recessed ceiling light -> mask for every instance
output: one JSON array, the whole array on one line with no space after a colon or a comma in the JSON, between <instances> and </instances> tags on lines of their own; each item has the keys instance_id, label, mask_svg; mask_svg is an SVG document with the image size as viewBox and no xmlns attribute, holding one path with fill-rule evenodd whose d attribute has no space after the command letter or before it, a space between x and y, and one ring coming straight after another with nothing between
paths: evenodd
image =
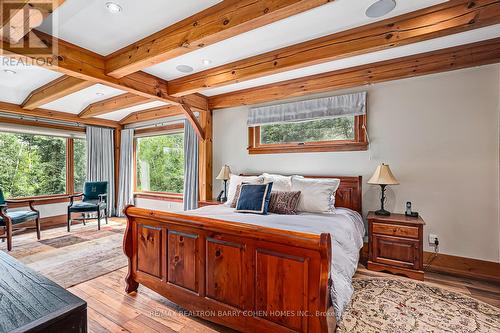
<instances>
[{"instance_id":1,"label":"recessed ceiling light","mask_svg":"<svg viewBox=\"0 0 500 333\"><path fill-rule=\"evenodd\" d=\"M396 6L396 1L394 0L378 0L366 9L366 16L370 17L371 18L376 18L381 17L387 14L393 10Z\"/></svg>"},{"instance_id":2,"label":"recessed ceiling light","mask_svg":"<svg viewBox=\"0 0 500 333\"><path fill-rule=\"evenodd\" d=\"M175 67L177 68L176 69L180 72L185 73L190 73L194 71L193 67L186 65L179 65Z\"/></svg>"},{"instance_id":3,"label":"recessed ceiling light","mask_svg":"<svg viewBox=\"0 0 500 333\"><path fill-rule=\"evenodd\" d=\"M17 72L13 70L8 69L4 69L3 72L10 75L14 75L18 73Z\"/></svg>"},{"instance_id":4,"label":"recessed ceiling light","mask_svg":"<svg viewBox=\"0 0 500 333\"><path fill-rule=\"evenodd\" d=\"M99 96L104 96L104 93L100 92L97 92L96 95Z\"/></svg>"},{"instance_id":5,"label":"recessed ceiling light","mask_svg":"<svg viewBox=\"0 0 500 333\"><path fill-rule=\"evenodd\" d=\"M107 1L106 6L107 9L110 13L115 14L122 12L122 7L118 4L114 2L108 2Z\"/></svg>"},{"instance_id":6,"label":"recessed ceiling light","mask_svg":"<svg viewBox=\"0 0 500 333\"><path fill-rule=\"evenodd\" d=\"M209 59L202 59L202 64L207 66L211 64L213 62Z\"/></svg>"}]
</instances>

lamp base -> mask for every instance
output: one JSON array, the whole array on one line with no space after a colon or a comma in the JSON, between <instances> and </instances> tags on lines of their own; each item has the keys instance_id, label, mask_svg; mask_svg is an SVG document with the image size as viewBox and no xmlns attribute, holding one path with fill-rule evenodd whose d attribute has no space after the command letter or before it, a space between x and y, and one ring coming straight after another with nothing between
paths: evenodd
<instances>
[{"instance_id":1,"label":"lamp base","mask_svg":"<svg viewBox=\"0 0 500 333\"><path fill-rule=\"evenodd\" d=\"M385 210L386 209L381 209L376 211L375 210L375 215L384 216L390 216L391 214L390 212Z\"/></svg>"}]
</instances>

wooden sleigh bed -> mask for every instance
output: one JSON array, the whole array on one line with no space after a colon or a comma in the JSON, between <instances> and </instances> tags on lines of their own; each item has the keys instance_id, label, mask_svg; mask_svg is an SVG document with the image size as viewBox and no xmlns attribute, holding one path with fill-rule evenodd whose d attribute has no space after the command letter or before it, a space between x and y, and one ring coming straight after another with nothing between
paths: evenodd
<instances>
[{"instance_id":1,"label":"wooden sleigh bed","mask_svg":"<svg viewBox=\"0 0 500 333\"><path fill-rule=\"evenodd\" d=\"M329 304L328 279L330 267L331 247L330 233L315 235L225 221L202 217L155 211L128 206L125 210L128 222L124 240L124 251L129 260L129 270L126 280L126 293L134 292L141 284L159 293L199 317L245 332L330 332L334 323L334 315ZM361 177L327 177L342 179L336 195L336 206L349 208L361 213Z\"/></svg>"}]
</instances>

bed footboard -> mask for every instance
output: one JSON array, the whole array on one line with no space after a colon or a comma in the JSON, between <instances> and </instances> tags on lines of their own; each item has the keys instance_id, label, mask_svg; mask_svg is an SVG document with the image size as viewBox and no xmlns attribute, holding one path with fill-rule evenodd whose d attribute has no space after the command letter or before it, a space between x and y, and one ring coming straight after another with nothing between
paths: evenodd
<instances>
[{"instance_id":1,"label":"bed footboard","mask_svg":"<svg viewBox=\"0 0 500 333\"><path fill-rule=\"evenodd\" d=\"M128 293L135 292L140 284L152 289L196 315L208 320L245 332L328 332L328 317L334 314L328 312L328 283L331 241L329 234L314 235L198 217L142 209L130 206L125 211L128 221L124 242L124 251L129 260L129 270L126 281Z\"/></svg>"}]
</instances>

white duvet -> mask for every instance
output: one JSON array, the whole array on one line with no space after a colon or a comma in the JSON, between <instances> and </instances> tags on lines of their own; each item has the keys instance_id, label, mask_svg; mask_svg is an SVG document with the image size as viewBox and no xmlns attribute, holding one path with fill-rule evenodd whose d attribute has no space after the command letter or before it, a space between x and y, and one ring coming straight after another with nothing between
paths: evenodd
<instances>
[{"instance_id":1,"label":"white duvet","mask_svg":"<svg viewBox=\"0 0 500 333\"><path fill-rule=\"evenodd\" d=\"M301 213L297 215L281 215L275 214L263 215L236 213L233 208L223 205L209 206L190 211L182 212L183 214L201 216L234 222L238 222L287 230L303 232L314 234L331 233L332 242L331 285L330 292L337 319L338 321L353 295L352 278L357 268L359 257L359 252L363 245L364 225L361 215L354 211L343 208L337 208L333 214Z\"/></svg>"}]
</instances>

